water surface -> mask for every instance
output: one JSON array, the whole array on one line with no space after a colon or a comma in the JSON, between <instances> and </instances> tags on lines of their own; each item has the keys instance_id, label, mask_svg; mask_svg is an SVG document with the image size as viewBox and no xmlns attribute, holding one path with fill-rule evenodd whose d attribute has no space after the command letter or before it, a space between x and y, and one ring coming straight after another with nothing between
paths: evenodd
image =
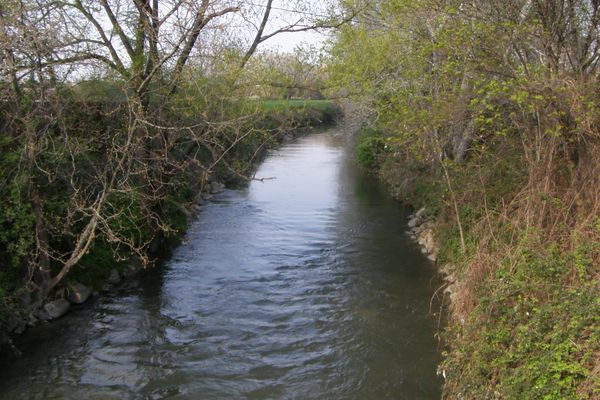
<instances>
[{"instance_id":1,"label":"water surface","mask_svg":"<svg viewBox=\"0 0 600 400\"><path fill-rule=\"evenodd\" d=\"M356 170L335 132L306 136L271 153L257 172L257 178L273 178L253 182L245 189L224 191L207 203L187 234L184 242L162 266L145 272L135 280L56 321L27 331L15 344L24 355L0 359L0 399L133 399L440 399L440 382L435 373L440 351L434 337L437 318L430 316L430 299L436 287L435 270L406 235L405 213L397 203L387 196L377 182Z\"/></svg>"}]
</instances>

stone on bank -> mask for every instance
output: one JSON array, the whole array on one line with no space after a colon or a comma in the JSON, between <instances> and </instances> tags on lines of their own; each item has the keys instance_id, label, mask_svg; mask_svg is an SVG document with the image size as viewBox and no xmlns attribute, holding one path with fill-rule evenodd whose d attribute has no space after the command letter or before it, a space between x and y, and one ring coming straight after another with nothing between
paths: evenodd
<instances>
[{"instance_id":1,"label":"stone on bank","mask_svg":"<svg viewBox=\"0 0 600 400\"><path fill-rule=\"evenodd\" d=\"M62 316L68 312L70 308L70 302L65 299L61 298L47 303L44 305L43 310L45 314L43 319L47 319L49 320L58 318Z\"/></svg>"},{"instance_id":2,"label":"stone on bank","mask_svg":"<svg viewBox=\"0 0 600 400\"><path fill-rule=\"evenodd\" d=\"M426 209L422 208L414 214L409 216L408 228L410 229L409 234L412 239L417 241L420 246L423 253L432 261L436 261L439 248L434 235L434 224L426 219Z\"/></svg>"},{"instance_id":3,"label":"stone on bank","mask_svg":"<svg viewBox=\"0 0 600 400\"><path fill-rule=\"evenodd\" d=\"M80 283L74 283L69 286L68 290L67 299L72 303L77 304L81 304L85 302L90 296L92 292L92 289Z\"/></svg>"}]
</instances>

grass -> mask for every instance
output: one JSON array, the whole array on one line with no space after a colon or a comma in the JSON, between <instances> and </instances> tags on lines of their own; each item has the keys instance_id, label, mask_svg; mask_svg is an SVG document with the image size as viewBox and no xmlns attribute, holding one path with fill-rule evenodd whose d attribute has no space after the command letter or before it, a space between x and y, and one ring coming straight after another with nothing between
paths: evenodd
<instances>
[{"instance_id":1,"label":"grass","mask_svg":"<svg viewBox=\"0 0 600 400\"><path fill-rule=\"evenodd\" d=\"M295 99L291 100L258 100L254 101L254 104L259 104L264 111L278 111L311 109L323 112L333 111L337 108L334 102L329 100L310 100Z\"/></svg>"},{"instance_id":2,"label":"grass","mask_svg":"<svg viewBox=\"0 0 600 400\"><path fill-rule=\"evenodd\" d=\"M283 127L288 126L291 121L291 128L301 128L323 126L328 126L334 124L340 114L340 108L336 103L330 100L304 100L300 99L286 100L249 100L247 103L248 111L254 111L265 115L265 121L270 121L271 128L277 129Z\"/></svg>"},{"instance_id":3,"label":"grass","mask_svg":"<svg viewBox=\"0 0 600 400\"><path fill-rule=\"evenodd\" d=\"M450 167L451 180L455 190L466 243L465 252L461 251L454 211L439 170L428 168L413 159L402 160L392 152L384 152L373 158L366 141L359 141L357 150L363 152L363 163L380 163L379 174L396 190L399 186L402 199L417 208L423 206L436 218L436 234L441 246L437 262L451 265L451 272L459 283L453 286L450 323L443 335L447 350L440 368L446 376L444 399L595 399L600 397L600 374L598 364L600 352L600 298L598 288L600 249L600 217L591 215L593 208L581 206L576 212L570 205L573 201L561 175L544 170L549 182L556 182L556 186L535 186L541 179L530 182L526 173L531 166L526 163L517 146L506 140L491 151L474 152L468 162Z\"/></svg>"}]
</instances>

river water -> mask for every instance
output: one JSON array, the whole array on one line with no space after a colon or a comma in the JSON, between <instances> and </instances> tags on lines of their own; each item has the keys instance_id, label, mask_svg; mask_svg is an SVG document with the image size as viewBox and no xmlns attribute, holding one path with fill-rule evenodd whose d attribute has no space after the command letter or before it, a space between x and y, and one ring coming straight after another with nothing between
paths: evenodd
<instances>
[{"instance_id":1,"label":"river water","mask_svg":"<svg viewBox=\"0 0 600 400\"><path fill-rule=\"evenodd\" d=\"M439 399L441 382L435 375L440 349L434 337L438 321L430 312L430 300L438 284L434 268L407 237L405 212L376 181L357 170L335 130L304 137L271 153L257 171L258 178L273 178L252 182L247 188L222 192L204 205L197 221L191 225L184 242L162 266L143 272L140 277L87 304L55 322L30 329L14 343L24 354L0 359L0 399L127 399Z\"/></svg>"}]
</instances>

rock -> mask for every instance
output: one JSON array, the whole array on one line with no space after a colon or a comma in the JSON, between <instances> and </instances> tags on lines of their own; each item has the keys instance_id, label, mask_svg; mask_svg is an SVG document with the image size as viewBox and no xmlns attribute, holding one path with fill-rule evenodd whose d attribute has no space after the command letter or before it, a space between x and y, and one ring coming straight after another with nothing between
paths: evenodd
<instances>
[{"instance_id":1,"label":"rock","mask_svg":"<svg viewBox=\"0 0 600 400\"><path fill-rule=\"evenodd\" d=\"M39 320L46 321L50 320L52 318L49 313L45 310L45 306L40 309L36 311L35 315Z\"/></svg>"},{"instance_id":2,"label":"rock","mask_svg":"<svg viewBox=\"0 0 600 400\"><path fill-rule=\"evenodd\" d=\"M424 235L423 242L424 240L424 246L428 253L432 254L436 246L434 237L433 232L434 231L429 230L428 229Z\"/></svg>"},{"instance_id":3,"label":"rock","mask_svg":"<svg viewBox=\"0 0 600 400\"><path fill-rule=\"evenodd\" d=\"M211 194L215 194L223 191L225 187L225 185L219 182L215 182L217 181L210 183L210 192Z\"/></svg>"},{"instance_id":4,"label":"rock","mask_svg":"<svg viewBox=\"0 0 600 400\"><path fill-rule=\"evenodd\" d=\"M432 229L423 229L418 235L418 242L426 253L431 254L436 253L436 246L434 234Z\"/></svg>"},{"instance_id":5,"label":"rock","mask_svg":"<svg viewBox=\"0 0 600 400\"><path fill-rule=\"evenodd\" d=\"M423 223L423 219L425 214L425 208L421 208L419 211L409 218L409 220L408 224L409 228L414 228L418 229Z\"/></svg>"},{"instance_id":6,"label":"rock","mask_svg":"<svg viewBox=\"0 0 600 400\"><path fill-rule=\"evenodd\" d=\"M68 289L67 299L72 303L77 304L81 304L85 302L90 296L93 290L80 283L75 283L70 285Z\"/></svg>"},{"instance_id":7,"label":"rock","mask_svg":"<svg viewBox=\"0 0 600 400\"><path fill-rule=\"evenodd\" d=\"M66 299L62 299L55 300L45 304L43 308L45 312L48 319L55 319L60 317L67 313L70 308L70 303Z\"/></svg>"},{"instance_id":8,"label":"rock","mask_svg":"<svg viewBox=\"0 0 600 400\"><path fill-rule=\"evenodd\" d=\"M416 218L412 218L408 223L408 227L412 229L413 228L415 228L418 224L419 220L415 217Z\"/></svg>"},{"instance_id":9,"label":"rock","mask_svg":"<svg viewBox=\"0 0 600 400\"><path fill-rule=\"evenodd\" d=\"M112 284L116 284L120 283L121 279L120 275L117 269L112 269L109 276L107 280L107 283Z\"/></svg>"},{"instance_id":10,"label":"rock","mask_svg":"<svg viewBox=\"0 0 600 400\"><path fill-rule=\"evenodd\" d=\"M34 326L38 324L39 320L34 314L30 314L28 317L27 324L29 326Z\"/></svg>"}]
</instances>

